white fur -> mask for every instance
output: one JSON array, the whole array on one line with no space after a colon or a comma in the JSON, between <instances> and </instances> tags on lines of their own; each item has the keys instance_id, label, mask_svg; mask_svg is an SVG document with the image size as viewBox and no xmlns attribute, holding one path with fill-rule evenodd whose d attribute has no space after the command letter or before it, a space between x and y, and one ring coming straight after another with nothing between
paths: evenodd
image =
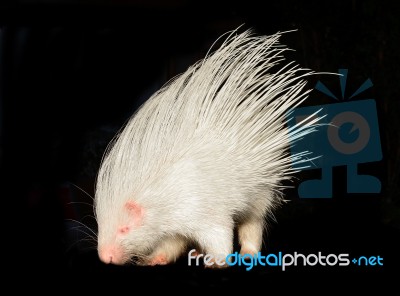
<instances>
[{"instance_id":1,"label":"white fur","mask_svg":"<svg viewBox=\"0 0 400 296\"><path fill-rule=\"evenodd\" d=\"M147 255L165 253L167 258L176 257L178 253L182 253L187 242L194 241L207 253L227 254L232 251L233 227L236 222L239 226L239 238L242 248L255 252L262 247L262 230L267 216L282 200L282 181L290 179L294 172L291 167L293 159L302 163L311 152L305 151L297 155L289 155L289 139L294 140L314 131L319 118L314 114L307 124L288 129L286 125L286 113L306 100L309 90L303 91L306 76L313 73L292 63L280 66L278 71L273 68L284 61L283 53L288 49L278 43L281 33L269 36L255 36L249 31L239 34L233 32L218 50L189 68L186 72L172 80L150 98L127 123L108 148L99 171L96 189L95 206L99 229L99 244L119 244L128 255ZM125 201L135 201L145 209L143 225L122 238L115 238L116 228L127 219L122 213ZM162 247L168 240L178 241L179 250L169 251L170 247Z\"/></svg>"}]
</instances>

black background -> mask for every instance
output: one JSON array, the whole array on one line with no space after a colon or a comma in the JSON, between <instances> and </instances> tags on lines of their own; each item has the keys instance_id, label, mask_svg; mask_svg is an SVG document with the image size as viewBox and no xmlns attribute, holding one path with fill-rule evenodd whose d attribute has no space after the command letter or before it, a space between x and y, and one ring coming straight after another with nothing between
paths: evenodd
<instances>
[{"instance_id":1,"label":"black background","mask_svg":"<svg viewBox=\"0 0 400 296\"><path fill-rule=\"evenodd\" d=\"M0 106L2 189L4 232L7 237L7 258L14 262L9 269L26 278L40 278L35 282L38 287L46 286L51 275L60 280L63 288L83 279L96 287L99 283L89 277L112 279L127 276L132 286L146 284L148 288L178 287L207 288L266 285L278 279L302 278L304 286L312 286L322 278L335 286L361 278L364 286L384 280L391 282L390 274L396 274L400 250L399 145L399 47L400 41L399 4L379 1L302 1L282 0L260 4L256 1L202 1L196 2L178 1L14 1L0 6ZM384 265L371 267L293 267L283 273L278 267L258 267L249 272L240 267L219 271L187 266L185 257L174 265L149 268L130 266L119 267L103 265L97 258L94 241L85 244L79 231L68 223L70 218L95 228L95 221L85 216L91 214L91 200L82 190L92 196L97 169L106 144L117 130L146 98L168 80L205 55L216 37L241 25L243 29L253 28L255 34L272 34L278 31L298 30L283 36L281 42L296 50L288 55L301 65L317 71L336 72L340 67L349 69L348 89L354 90L369 77L375 85L357 99L375 98L377 104L383 155L382 161L359 166L362 172L376 176L382 181L382 192L378 194L346 194L346 167L334 167L333 172L334 196L330 199L299 199L295 189L286 191L288 203L276 211L276 221L271 221L263 252L348 253L353 257L379 255L384 258ZM337 77L310 77L310 88L320 78L337 95L340 91ZM325 95L314 91L307 104L314 105L332 103ZM319 176L316 172L298 174L299 179Z\"/></svg>"}]
</instances>

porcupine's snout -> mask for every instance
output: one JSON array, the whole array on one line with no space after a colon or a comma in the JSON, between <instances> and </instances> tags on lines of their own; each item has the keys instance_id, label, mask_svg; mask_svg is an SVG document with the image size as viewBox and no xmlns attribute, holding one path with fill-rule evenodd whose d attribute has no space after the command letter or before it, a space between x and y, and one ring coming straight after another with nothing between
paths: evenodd
<instances>
[{"instance_id":1,"label":"porcupine's snout","mask_svg":"<svg viewBox=\"0 0 400 296\"><path fill-rule=\"evenodd\" d=\"M98 252L99 257L101 261L107 264L112 264L121 265L125 263L124 257L125 259L124 253L121 247L114 245L109 245L111 246L99 247Z\"/></svg>"}]
</instances>

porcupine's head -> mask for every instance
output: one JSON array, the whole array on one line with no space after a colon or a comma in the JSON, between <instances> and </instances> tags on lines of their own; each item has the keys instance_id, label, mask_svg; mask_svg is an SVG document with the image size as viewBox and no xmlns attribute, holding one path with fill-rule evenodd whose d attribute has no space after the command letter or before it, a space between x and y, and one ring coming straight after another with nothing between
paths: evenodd
<instances>
[{"instance_id":1,"label":"porcupine's head","mask_svg":"<svg viewBox=\"0 0 400 296\"><path fill-rule=\"evenodd\" d=\"M139 256L147 253L150 248L150 239L146 230L145 217L146 215L144 207L133 201L129 201L112 205L107 205L97 201L96 212L96 216L98 223L98 253L100 260L107 264L110 263L120 265L130 262L133 256Z\"/></svg>"},{"instance_id":2,"label":"porcupine's head","mask_svg":"<svg viewBox=\"0 0 400 296\"><path fill-rule=\"evenodd\" d=\"M103 263L120 265L133 262L135 258L139 260L135 263L141 263L150 253L161 237L160 216L158 207L153 207L151 203L143 199L143 194L138 194L128 186L137 182L128 171L131 169L126 167L127 158L117 156L124 148L117 143L105 158L99 171L96 188L95 201L95 211L98 227L98 254L100 259ZM141 191L148 196L152 197L154 192L146 191Z\"/></svg>"}]
</instances>

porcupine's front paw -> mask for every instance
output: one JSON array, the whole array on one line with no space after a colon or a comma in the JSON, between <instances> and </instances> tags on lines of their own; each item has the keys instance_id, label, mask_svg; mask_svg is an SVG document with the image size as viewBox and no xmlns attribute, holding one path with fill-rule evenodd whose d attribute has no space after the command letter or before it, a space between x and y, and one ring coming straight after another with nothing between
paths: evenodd
<instances>
[{"instance_id":1,"label":"porcupine's front paw","mask_svg":"<svg viewBox=\"0 0 400 296\"><path fill-rule=\"evenodd\" d=\"M164 265L174 263L184 251L186 247L186 242L180 238L172 237L164 240L155 250L149 257L144 264L147 265L153 266L156 265Z\"/></svg>"},{"instance_id":2,"label":"porcupine's front paw","mask_svg":"<svg viewBox=\"0 0 400 296\"><path fill-rule=\"evenodd\" d=\"M159 265L166 265L170 263L170 261L168 261L167 256L164 254L159 254L152 257L148 260L148 264L146 264L152 266Z\"/></svg>"}]
</instances>

